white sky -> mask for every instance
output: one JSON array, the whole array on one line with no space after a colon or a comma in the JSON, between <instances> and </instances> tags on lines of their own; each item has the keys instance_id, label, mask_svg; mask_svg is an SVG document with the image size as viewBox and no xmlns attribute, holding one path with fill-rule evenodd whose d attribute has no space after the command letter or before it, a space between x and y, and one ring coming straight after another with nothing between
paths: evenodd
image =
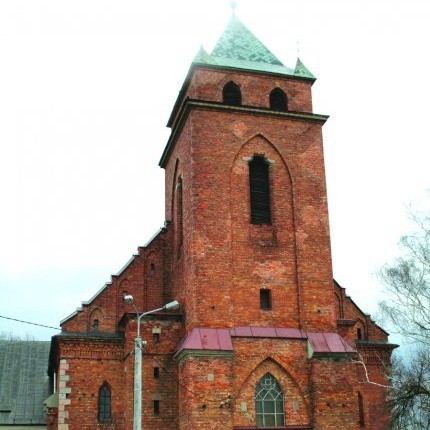
<instances>
[{"instance_id":1,"label":"white sky","mask_svg":"<svg viewBox=\"0 0 430 430\"><path fill-rule=\"evenodd\" d=\"M157 165L170 131L164 127L191 62L201 43L209 52L230 18L230 0L135 1L131 0L1 0L0 5L0 241L0 315L54 326L92 296L128 261L139 245L144 245L164 222L164 171ZM430 194L428 129L430 9L428 0L240 0L237 17L288 66L294 66L299 43L301 61L319 78L313 88L314 112L330 115L324 133L334 272L336 278L364 311L375 313L382 288L373 273L398 253L397 241L409 228L405 205L428 211ZM0 319L0 331L47 340L56 332Z\"/></svg>"}]
</instances>

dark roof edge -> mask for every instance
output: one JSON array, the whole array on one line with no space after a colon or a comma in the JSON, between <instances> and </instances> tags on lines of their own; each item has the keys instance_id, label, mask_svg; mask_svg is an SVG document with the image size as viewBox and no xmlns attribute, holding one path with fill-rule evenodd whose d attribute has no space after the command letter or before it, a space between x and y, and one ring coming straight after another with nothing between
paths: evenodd
<instances>
[{"instance_id":1,"label":"dark roof edge","mask_svg":"<svg viewBox=\"0 0 430 430\"><path fill-rule=\"evenodd\" d=\"M106 340L117 340L121 341L124 340L124 334L120 332L113 333L103 332L97 332L91 331L87 332L67 331L66 330L52 337L59 339L83 339Z\"/></svg>"},{"instance_id":2,"label":"dark roof edge","mask_svg":"<svg viewBox=\"0 0 430 430\"><path fill-rule=\"evenodd\" d=\"M362 340L357 339L356 342L356 347L361 347L374 349L375 348L384 349L388 349L392 350L397 348L400 346L397 344L395 344L383 341Z\"/></svg>"},{"instance_id":3,"label":"dark roof edge","mask_svg":"<svg viewBox=\"0 0 430 430\"><path fill-rule=\"evenodd\" d=\"M324 124L330 116L311 113L294 111L280 112L265 108L249 106L234 106L223 104L222 102L204 101L187 98L182 105L176 122L159 162L159 166L165 168L177 138L184 124L189 112L193 108L200 108L210 110L216 110L236 112L251 112L258 115L265 116L273 116L281 118L286 118L301 121L309 121Z\"/></svg>"},{"instance_id":4,"label":"dark roof edge","mask_svg":"<svg viewBox=\"0 0 430 430\"><path fill-rule=\"evenodd\" d=\"M271 71L265 71L246 68L239 67L218 65L198 63L193 63L198 67L206 69L218 69L230 71L236 71L260 75L273 76L277 77L281 77L289 79L305 81L313 83L316 81L317 77L310 77L293 74L288 74L279 72Z\"/></svg>"}]
</instances>

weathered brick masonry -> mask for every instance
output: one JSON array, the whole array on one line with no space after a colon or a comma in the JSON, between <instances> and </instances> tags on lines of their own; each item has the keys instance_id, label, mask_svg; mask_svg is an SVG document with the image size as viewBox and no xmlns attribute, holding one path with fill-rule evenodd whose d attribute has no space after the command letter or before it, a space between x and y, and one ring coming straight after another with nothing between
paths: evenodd
<instances>
[{"instance_id":1,"label":"weathered brick masonry","mask_svg":"<svg viewBox=\"0 0 430 430\"><path fill-rule=\"evenodd\" d=\"M140 313L160 307L174 299L180 302L180 312L160 312L141 319L141 337L148 342L143 352L142 429L218 430L267 428L302 429L386 429L389 415L386 404L386 372L394 346L387 342L387 333L365 315L333 280L322 137L322 127L328 117L313 113L311 88L315 78L298 59L295 69L285 68L234 16L211 55L201 50L193 62L168 122L172 132L160 162L166 173L166 223L159 233L137 253L117 276L80 309L62 322L63 333L53 338L50 368L57 376L58 410L52 411L49 429L133 429L134 339L137 333L137 316L122 297L131 294ZM259 173L252 173L251 164L257 160L261 165Z\"/></svg>"}]
</instances>

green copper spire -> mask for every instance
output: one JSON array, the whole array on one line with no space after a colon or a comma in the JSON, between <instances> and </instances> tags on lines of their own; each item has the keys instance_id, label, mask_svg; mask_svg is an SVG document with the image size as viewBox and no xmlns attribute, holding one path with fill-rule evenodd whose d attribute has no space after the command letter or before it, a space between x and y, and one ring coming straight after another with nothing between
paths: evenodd
<instances>
[{"instance_id":1,"label":"green copper spire","mask_svg":"<svg viewBox=\"0 0 430 430\"><path fill-rule=\"evenodd\" d=\"M300 76L304 77L311 78L315 79L315 77L304 65L301 61L300 58L297 58L297 60L295 68L294 73L296 76Z\"/></svg>"},{"instance_id":2,"label":"green copper spire","mask_svg":"<svg viewBox=\"0 0 430 430\"><path fill-rule=\"evenodd\" d=\"M211 56L207 53L203 47L201 46L199 50L194 58L193 63L213 64L217 64L211 60Z\"/></svg>"},{"instance_id":3,"label":"green copper spire","mask_svg":"<svg viewBox=\"0 0 430 430\"><path fill-rule=\"evenodd\" d=\"M285 67L278 58L239 21L237 17L233 15L211 54L208 53L201 47L193 61L194 64L210 65L219 67L237 69L290 76L315 80L315 78L305 67L299 59L295 70Z\"/></svg>"},{"instance_id":4,"label":"green copper spire","mask_svg":"<svg viewBox=\"0 0 430 430\"><path fill-rule=\"evenodd\" d=\"M211 55L214 56L240 60L260 62L278 65L282 66L282 64L256 37L233 15L223 34L218 41Z\"/></svg>"}]
</instances>

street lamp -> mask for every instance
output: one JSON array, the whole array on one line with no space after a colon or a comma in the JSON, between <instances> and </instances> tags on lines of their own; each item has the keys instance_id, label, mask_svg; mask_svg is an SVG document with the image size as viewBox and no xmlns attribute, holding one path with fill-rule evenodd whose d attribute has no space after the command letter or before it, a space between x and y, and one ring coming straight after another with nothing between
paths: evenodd
<instances>
[{"instance_id":1,"label":"street lamp","mask_svg":"<svg viewBox=\"0 0 430 430\"><path fill-rule=\"evenodd\" d=\"M178 301L173 301L166 304L163 307L142 313L139 313L135 305L133 296L128 294L123 297L124 302L133 306L137 316L137 336L135 339L135 350L134 379L134 403L133 426L133 430L141 430L142 410L142 345L146 345L147 341L143 341L140 337L140 326L141 318L149 314L161 311L178 309L179 305Z\"/></svg>"}]
</instances>

